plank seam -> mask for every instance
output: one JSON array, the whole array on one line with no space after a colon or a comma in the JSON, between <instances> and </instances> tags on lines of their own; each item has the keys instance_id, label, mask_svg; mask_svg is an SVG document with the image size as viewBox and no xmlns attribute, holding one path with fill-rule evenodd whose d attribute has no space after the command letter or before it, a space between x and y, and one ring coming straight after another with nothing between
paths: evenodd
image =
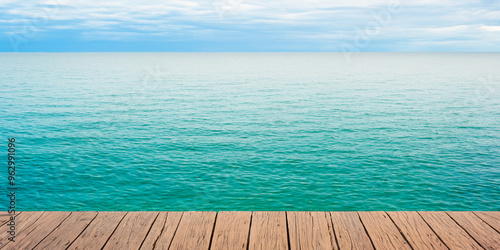
<instances>
[{"instance_id":1,"label":"plank seam","mask_svg":"<svg viewBox=\"0 0 500 250\"><path fill-rule=\"evenodd\" d=\"M288 213L286 210L285 212L286 227L287 231L287 237L288 249L290 250L291 248L290 235L289 230L290 232L289 228L288 219Z\"/></svg>"},{"instance_id":2,"label":"plank seam","mask_svg":"<svg viewBox=\"0 0 500 250\"><path fill-rule=\"evenodd\" d=\"M483 245L479 243L480 242L476 240L468 231L453 218L448 212L443 212L447 215L461 228L475 241L478 245L484 249L486 249Z\"/></svg>"},{"instance_id":3,"label":"plank seam","mask_svg":"<svg viewBox=\"0 0 500 250\"><path fill-rule=\"evenodd\" d=\"M44 210L42 213L32 224L34 224L46 213ZM4 246L5 247L10 243L12 243L12 241L7 242L3 247L2 245L2 250ZM36 213L37 212L33 212L33 216L32 214L33 217ZM32 217L27 217L30 218Z\"/></svg>"},{"instance_id":4,"label":"plank seam","mask_svg":"<svg viewBox=\"0 0 500 250\"><path fill-rule=\"evenodd\" d=\"M213 241L214 233L215 233L215 229L216 225L219 212L216 212L216 213L213 226L212 230L209 244L208 249L209 250L211 249Z\"/></svg>"},{"instance_id":5,"label":"plank seam","mask_svg":"<svg viewBox=\"0 0 500 250\"><path fill-rule=\"evenodd\" d=\"M165 219L165 223L163 225L161 230L159 234L156 238L153 244L152 249L155 249L157 243L164 231L166 224L168 220L169 212L167 212Z\"/></svg>"},{"instance_id":6,"label":"plank seam","mask_svg":"<svg viewBox=\"0 0 500 250\"><path fill-rule=\"evenodd\" d=\"M68 218L70 217L73 212L71 212L66 216L68 217L66 217L53 229L42 239L31 249L34 249L42 242L52 233Z\"/></svg>"},{"instance_id":7,"label":"plank seam","mask_svg":"<svg viewBox=\"0 0 500 250\"><path fill-rule=\"evenodd\" d=\"M182 218L180 218L175 230L173 236L172 234L172 238L169 244L167 249L170 249L172 243L176 235L176 233L183 218L184 212L182 212L181 217Z\"/></svg>"},{"instance_id":8,"label":"plank seam","mask_svg":"<svg viewBox=\"0 0 500 250\"><path fill-rule=\"evenodd\" d=\"M391 221L396 227L404 239L408 244L412 250L414 250L413 246L411 245L409 241L404 234L397 224L396 224L392 218L387 212L388 211L384 211L387 215Z\"/></svg>"},{"instance_id":9,"label":"plank seam","mask_svg":"<svg viewBox=\"0 0 500 250\"><path fill-rule=\"evenodd\" d=\"M477 215L475 211L472 211L472 213L486 224L489 226L498 233L500 233L500 231L499 231L491 225L478 215Z\"/></svg>"},{"instance_id":10,"label":"plank seam","mask_svg":"<svg viewBox=\"0 0 500 250\"><path fill-rule=\"evenodd\" d=\"M250 240L250 235L252 223L253 217L253 212L251 212L250 217L249 228L247 241L247 245L246 249L249 250Z\"/></svg>"},{"instance_id":11,"label":"plank seam","mask_svg":"<svg viewBox=\"0 0 500 250\"><path fill-rule=\"evenodd\" d=\"M144 243L144 242L148 236L152 228L156 221L159 216L160 213L158 212L155 218L151 224L150 228L149 229L141 243L139 247L140 250L141 248Z\"/></svg>"},{"instance_id":12,"label":"plank seam","mask_svg":"<svg viewBox=\"0 0 500 250\"><path fill-rule=\"evenodd\" d=\"M67 249L77 240L90 225L95 219L98 215L99 213L100 212L96 211L96 215L94 217L85 227L78 235L66 248Z\"/></svg>"},{"instance_id":13,"label":"plank seam","mask_svg":"<svg viewBox=\"0 0 500 250\"><path fill-rule=\"evenodd\" d=\"M359 212L356 212L357 216L358 214L358 219L359 219L365 231L365 232L367 235L374 249L375 250L376 250L376 248L371 237L366 228L363 221L362 220L360 215Z\"/></svg>"},{"instance_id":14,"label":"plank seam","mask_svg":"<svg viewBox=\"0 0 500 250\"><path fill-rule=\"evenodd\" d=\"M108 238L104 244L101 248L101 250L105 249L104 248L111 238L116 231L119 226L123 220L129 213L130 212L126 212L125 214L115 228Z\"/></svg>"},{"instance_id":15,"label":"plank seam","mask_svg":"<svg viewBox=\"0 0 500 250\"><path fill-rule=\"evenodd\" d=\"M334 212L325 212L325 217L328 214L330 217L330 223L334 236L333 234L335 242L335 243L337 247L337 249L340 249L340 247L338 243L338 241L335 230L333 223L332 213ZM333 241L332 243L332 248L333 246Z\"/></svg>"},{"instance_id":16,"label":"plank seam","mask_svg":"<svg viewBox=\"0 0 500 250\"><path fill-rule=\"evenodd\" d=\"M439 235L431 226L420 213L420 212L417 211L417 213L428 226L434 233L443 244L449 249L450 249L450 248Z\"/></svg>"},{"instance_id":17,"label":"plank seam","mask_svg":"<svg viewBox=\"0 0 500 250\"><path fill-rule=\"evenodd\" d=\"M2 226L8 223L10 219L11 215L8 215L9 220L6 221L0 225L1 226ZM17 212L17 213L13 215L16 217L22 213L23 212Z\"/></svg>"}]
</instances>

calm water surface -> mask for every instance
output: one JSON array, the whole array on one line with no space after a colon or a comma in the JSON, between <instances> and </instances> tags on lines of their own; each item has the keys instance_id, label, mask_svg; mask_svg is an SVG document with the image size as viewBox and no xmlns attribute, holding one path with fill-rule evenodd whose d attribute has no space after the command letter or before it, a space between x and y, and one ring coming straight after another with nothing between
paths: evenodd
<instances>
[{"instance_id":1,"label":"calm water surface","mask_svg":"<svg viewBox=\"0 0 500 250\"><path fill-rule=\"evenodd\" d=\"M500 54L401 54L381 53L354 54L349 64L340 53L13 53L0 55L0 127L5 157L8 136L17 139L17 206L23 210L500 210ZM2 188L7 193L7 171L2 171ZM6 195L1 201L7 207Z\"/></svg>"}]
</instances>

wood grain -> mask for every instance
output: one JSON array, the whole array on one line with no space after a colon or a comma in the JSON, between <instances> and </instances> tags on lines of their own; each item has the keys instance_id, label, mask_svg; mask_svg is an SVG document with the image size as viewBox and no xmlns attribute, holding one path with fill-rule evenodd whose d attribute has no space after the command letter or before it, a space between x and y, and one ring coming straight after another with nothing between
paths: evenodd
<instances>
[{"instance_id":1,"label":"wood grain","mask_svg":"<svg viewBox=\"0 0 500 250\"><path fill-rule=\"evenodd\" d=\"M195 249L200 250L204 250L209 249L210 243L211 238L214 226L216 216L217 212L184 212L176 232L172 241L170 249L180 250L181 249L191 250Z\"/></svg>"},{"instance_id":2,"label":"wood grain","mask_svg":"<svg viewBox=\"0 0 500 250\"><path fill-rule=\"evenodd\" d=\"M286 216L285 212L253 212L252 217L252 223L250 231L249 250L264 250L273 249L275 250L288 249L288 244L287 227Z\"/></svg>"},{"instance_id":3,"label":"wood grain","mask_svg":"<svg viewBox=\"0 0 500 250\"><path fill-rule=\"evenodd\" d=\"M361 220L366 229L368 234L376 249L411 249L411 248L403 237L403 236L399 231L396 226L385 212L358 212Z\"/></svg>"},{"instance_id":4,"label":"wood grain","mask_svg":"<svg viewBox=\"0 0 500 250\"><path fill-rule=\"evenodd\" d=\"M360 220L357 212L331 212L331 217L338 245L340 249L363 249L370 250L374 249L369 237L366 232Z\"/></svg>"},{"instance_id":5,"label":"wood grain","mask_svg":"<svg viewBox=\"0 0 500 250\"><path fill-rule=\"evenodd\" d=\"M82 249L90 250L97 249L101 249L117 227L126 214L126 212L99 212L95 219L90 224L74 242L70 245L68 249L76 250L77 249L81 250Z\"/></svg>"},{"instance_id":6,"label":"wood grain","mask_svg":"<svg viewBox=\"0 0 500 250\"><path fill-rule=\"evenodd\" d=\"M139 249L146 236L150 229L154 221L158 215L158 212L130 212L125 215L122 221L118 226L105 245L103 250L108 250Z\"/></svg>"},{"instance_id":7,"label":"wood grain","mask_svg":"<svg viewBox=\"0 0 500 250\"><path fill-rule=\"evenodd\" d=\"M135 249L181 249L220 250L289 249L416 249L500 249L500 212L285 212L192 212L28 212L18 212L16 219L16 242L8 241L9 224L0 225L0 249Z\"/></svg>"},{"instance_id":8,"label":"wood grain","mask_svg":"<svg viewBox=\"0 0 500 250\"><path fill-rule=\"evenodd\" d=\"M489 250L500 249L500 234L482 220L475 215L471 212L448 212L448 215L457 223L484 248Z\"/></svg>"},{"instance_id":9,"label":"wood grain","mask_svg":"<svg viewBox=\"0 0 500 250\"><path fill-rule=\"evenodd\" d=\"M142 250L162 249L167 250L171 243L180 221L183 213L181 212L160 212L160 213L152 227L141 248Z\"/></svg>"},{"instance_id":10,"label":"wood grain","mask_svg":"<svg viewBox=\"0 0 500 250\"><path fill-rule=\"evenodd\" d=\"M289 233L290 249L331 249L337 249L337 246L331 222L330 214L326 212L287 212L288 229Z\"/></svg>"},{"instance_id":11,"label":"wood grain","mask_svg":"<svg viewBox=\"0 0 500 250\"><path fill-rule=\"evenodd\" d=\"M45 212L23 212L16 217L15 224L16 222L15 230L17 237L16 235L15 240L17 242L10 242L8 238L11 236L8 232L10 226L7 224L2 225L0 228L0 249L3 249L8 244L16 244L20 240L18 236L21 231L22 231L30 225L36 222L44 213Z\"/></svg>"},{"instance_id":12,"label":"wood grain","mask_svg":"<svg viewBox=\"0 0 500 250\"><path fill-rule=\"evenodd\" d=\"M473 212L473 213L484 221L489 225L494 228L497 232L500 232L500 212L496 211L494 211L489 212Z\"/></svg>"},{"instance_id":13,"label":"wood grain","mask_svg":"<svg viewBox=\"0 0 500 250\"><path fill-rule=\"evenodd\" d=\"M418 212L421 216L446 245L448 247L451 249L467 249L471 250L480 249L484 249L476 243L467 233L444 212Z\"/></svg>"},{"instance_id":14,"label":"wood grain","mask_svg":"<svg viewBox=\"0 0 500 250\"><path fill-rule=\"evenodd\" d=\"M210 249L215 250L246 250L247 248L250 226L252 212L218 212L217 218L213 236L212 244Z\"/></svg>"},{"instance_id":15,"label":"wood grain","mask_svg":"<svg viewBox=\"0 0 500 250\"><path fill-rule=\"evenodd\" d=\"M2 211L1 213L0 211L0 226L1 226L7 223L7 221L8 223L10 219L13 215L15 217L19 215L22 212L15 212L15 214L10 214L6 211Z\"/></svg>"},{"instance_id":16,"label":"wood grain","mask_svg":"<svg viewBox=\"0 0 500 250\"><path fill-rule=\"evenodd\" d=\"M83 231L97 215L97 212L72 212L70 216L66 219L51 233L37 245L34 249L66 249Z\"/></svg>"},{"instance_id":17,"label":"wood grain","mask_svg":"<svg viewBox=\"0 0 500 250\"><path fill-rule=\"evenodd\" d=\"M387 212L393 221L396 225L401 231L410 244L414 249L448 249L444 244L421 217L417 212Z\"/></svg>"},{"instance_id":18,"label":"wood grain","mask_svg":"<svg viewBox=\"0 0 500 250\"><path fill-rule=\"evenodd\" d=\"M31 249L33 248L48 235L69 216L72 212L44 212L42 216L38 219L32 223L26 223L25 227L20 228L15 244L9 244L2 249L14 250L21 249Z\"/></svg>"}]
</instances>

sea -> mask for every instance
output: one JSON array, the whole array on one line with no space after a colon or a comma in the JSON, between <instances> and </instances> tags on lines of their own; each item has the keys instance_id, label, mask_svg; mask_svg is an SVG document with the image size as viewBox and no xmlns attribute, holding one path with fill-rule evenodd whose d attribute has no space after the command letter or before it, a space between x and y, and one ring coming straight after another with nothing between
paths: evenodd
<instances>
[{"instance_id":1,"label":"sea","mask_svg":"<svg viewBox=\"0 0 500 250\"><path fill-rule=\"evenodd\" d=\"M315 211L420 210L500 210L500 53L142 53L0 53L0 123L2 162L0 206L8 210L11 184L16 188L16 209L27 211L79 211L86 210L155 211L296 210ZM9 141L15 138L15 181L10 183L7 163Z\"/></svg>"}]
</instances>

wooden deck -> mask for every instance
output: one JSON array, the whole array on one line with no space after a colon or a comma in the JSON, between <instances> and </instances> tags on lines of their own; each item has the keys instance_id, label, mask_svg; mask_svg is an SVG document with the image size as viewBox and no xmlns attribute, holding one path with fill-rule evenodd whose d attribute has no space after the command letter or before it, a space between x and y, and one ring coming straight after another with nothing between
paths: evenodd
<instances>
[{"instance_id":1,"label":"wooden deck","mask_svg":"<svg viewBox=\"0 0 500 250\"><path fill-rule=\"evenodd\" d=\"M33 212L19 212L16 218L16 237L14 243L8 240L8 217L6 212L0 212L0 249L47 249L51 250L66 249L184 249L188 250L219 249L233 250L246 249L252 250L259 249L271 250L276 249L500 249L500 212L218 212Z\"/></svg>"}]
</instances>

